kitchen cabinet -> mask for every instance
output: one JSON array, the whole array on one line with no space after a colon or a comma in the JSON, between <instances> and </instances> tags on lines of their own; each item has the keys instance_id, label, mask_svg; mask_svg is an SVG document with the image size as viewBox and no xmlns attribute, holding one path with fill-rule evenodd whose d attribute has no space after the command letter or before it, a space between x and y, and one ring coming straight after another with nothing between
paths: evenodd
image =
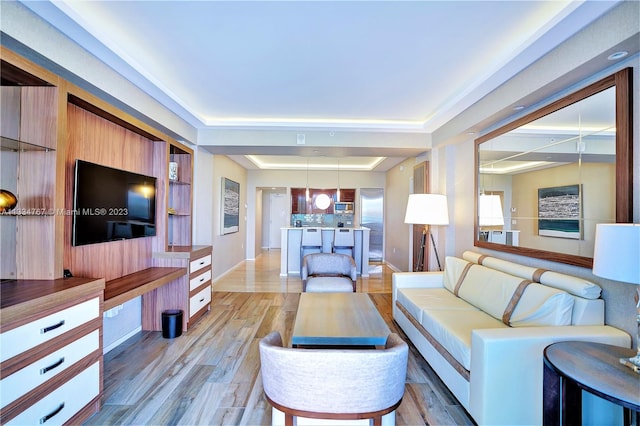
<instances>
[{"instance_id":1,"label":"kitchen cabinet","mask_svg":"<svg viewBox=\"0 0 640 426\"><path fill-rule=\"evenodd\" d=\"M306 199L306 188L291 188L291 214L334 214L333 204L336 200L337 196L337 189L319 189L309 188L309 200ZM340 201L347 202L355 202L355 198L356 190L348 188L340 188ZM315 201L320 194L325 194L333 201L326 210L317 208Z\"/></svg>"},{"instance_id":2,"label":"kitchen cabinet","mask_svg":"<svg viewBox=\"0 0 640 426\"><path fill-rule=\"evenodd\" d=\"M356 193L356 189L342 188L340 190L340 201L343 202L355 202Z\"/></svg>"},{"instance_id":3,"label":"kitchen cabinet","mask_svg":"<svg viewBox=\"0 0 640 426\"><path fill-rule=\"evenodd\" d=\"M291 188L291 210L292 214L306 214L306 188Z\"/></svg>"}]
</instances>

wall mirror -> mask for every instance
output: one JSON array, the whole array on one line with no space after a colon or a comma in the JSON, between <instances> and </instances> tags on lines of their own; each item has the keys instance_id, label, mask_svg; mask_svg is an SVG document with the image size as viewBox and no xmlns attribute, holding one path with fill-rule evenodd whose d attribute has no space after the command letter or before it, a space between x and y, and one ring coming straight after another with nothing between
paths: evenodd
<instances>
[{"instance_id":1,"label":"wall mirror","mask_svg":"<svg viewBox=\"0 0 640 426\"><path fill-rule=\"evenodd\" d=\"M624 69L477 139L476 148L475 246L591 268L595 234L596 223L630 222L632 218L632 164L631 69Z\"/></svg>"}]
</instances>

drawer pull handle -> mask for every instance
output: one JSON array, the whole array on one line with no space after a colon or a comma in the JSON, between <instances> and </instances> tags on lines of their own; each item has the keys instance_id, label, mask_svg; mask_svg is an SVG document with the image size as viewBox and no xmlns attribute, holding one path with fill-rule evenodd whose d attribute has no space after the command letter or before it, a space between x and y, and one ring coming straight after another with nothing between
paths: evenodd
<instances>
[{"instance_id":1,"label":"drawer pull handle","mask_svg":"<svg viewBox=\"0 0 640 426\"><path fill-rule=\"evenodd\" d=\"M203 276L200 280L200 282L203 282L205 280Z\"/></svg>"},{"instance_id":2,"label":"drawer pull handle","mask_svg":"<svg viewBox=\"0 0 640 426\"><path fill-rule=\"evenodd\" d=\"M54 369L61 365L65 360L64 356L63 358L62 356L58 361L46 367L40 369L40 374L42 375L53 369Z\"/></svg>"},{"instance_id":3,"label":"drawer pull handle","mask_svg":"<svg viewBox=\"0 0 640 426\"><path fill-rule=\"evenodd\" d=\"M49 414L46 415L40 419L39 423L42 424L43 424L50 419L56 415L64 408L65 404L66 403L62 402L57 409L56 409Z\"/></svg>"},{"instance_id":4,"label":"drawer pull handle","mask_svg":"<svg viewBox=\"0 0 640 426\"><path fill-rule=\"evenodd\" d=\"M205 263L205 261L201 261L200 264L200 265L204 265Z\"/></svg>"},{"instance_id":5,"label":"drawer pull handle","mask_svg":"<svg viewBox=\"0 0 640 426\"><path fill-rule=\"evenodd\" d=\"M201 300L200 298L200 302L203 302L205 300L204 296Z\"/></svg>"},{"instance_id":6,"label":"drawer pull handle","mask_svg":"<svg viewBox=\"0 0 640 426\"><path fill-rule=\"evenodd\" d=\"M48 332L56 329L64 325L65 324L65 320L62 320L56 324L46 327L41 329L41 334L44 334Z\"/></svg>"}]
</instances>

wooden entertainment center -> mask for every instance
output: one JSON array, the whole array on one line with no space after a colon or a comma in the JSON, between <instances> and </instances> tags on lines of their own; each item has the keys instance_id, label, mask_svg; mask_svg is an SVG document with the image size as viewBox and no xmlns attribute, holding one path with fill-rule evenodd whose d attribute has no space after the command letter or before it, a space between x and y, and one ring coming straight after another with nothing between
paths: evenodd
<instances>
[{"instance_id":1,"label":"wooden entertainment center","mask_svg":"<svg viewBox=\"0 0 640 426\"><path fill-rule=\"evenodd\" d=\"M18 203L13 210L0 214L1 249L0 276L0 345L3 349L0 361L0 378L3 384L18 380L26 385L2 394L0 420L2 424L38 423L43 421L80 423L100 409L103 377L103 312L141 296L143 330L161 331L161 313L168 308L184 310L183 327L184 332L211 308L211 246L192 246L192 204L193 150L157 129L115 107L103 99L46 70L4 47L0 47L2 85L1 90L2 176L1 187L17 195ZM156 178L156 236L77 246L71 245L75 159L83 160ZM4 349L14 345L18 333L25 342L16 353ZM177 163L178 175L169 180L169 162ZM23 373L34 375L37 379L19 379ZM63 278L64 269L71 271L73 278ZM78 389L85 394L86 398L78 399Z\"/></svg>"}]
</instances>

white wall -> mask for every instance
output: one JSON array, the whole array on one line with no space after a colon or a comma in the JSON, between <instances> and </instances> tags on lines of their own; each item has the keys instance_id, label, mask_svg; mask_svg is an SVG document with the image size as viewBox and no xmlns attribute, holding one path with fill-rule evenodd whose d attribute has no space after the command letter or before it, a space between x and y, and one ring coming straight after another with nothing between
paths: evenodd
<instances>
[{"instance_id":1,"label":"white wall","mask_svg":"<svg viewBox=\"0 0 640 426\"><path fill-rule=\"evenodd\" d=\"M194 208L193 241L195 245L213 245L212 273L214 280L245 259L245 246L248 224L254 229L254 220L248 220L246 207L247 203L247 171L225 156L213 155L199 148L196 158L194 178L195 182L194 195ZM221 226L222 207L221 198L223 176L240 184L240 215L239 232L222 235Z\"/></svg>"},{"instance_id":2,"label":"white wall","mask_svg":"<svg viewBox=\"0 0 640 426\"><path fill-rule=\"evenodd\" d=\"M387 172L385 188L384 213L385 221L384 225L385 233L385 260L394 270L407 271L411 269L410 265L412 246L412 236L411 225L405 224L404 219L408 197L413 188L413 169L416 164L416 158L411 158L394 167Z\"/></svg>"}]
</instances>

